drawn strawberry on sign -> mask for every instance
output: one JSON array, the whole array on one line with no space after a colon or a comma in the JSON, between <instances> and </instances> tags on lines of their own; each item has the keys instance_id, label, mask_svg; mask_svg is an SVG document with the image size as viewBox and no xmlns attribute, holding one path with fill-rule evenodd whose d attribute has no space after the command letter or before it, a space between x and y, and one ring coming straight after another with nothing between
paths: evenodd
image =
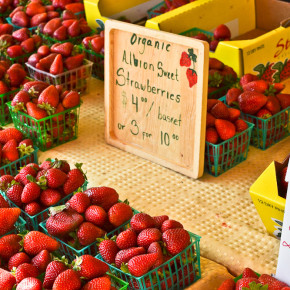
<instances>
[{"instance_id":1,"label":"drawn strawberry on sign","mask_svg":"<svg viewBox=\"0 0 290 290\"><path fill-rule=\"evenodd\" d=\"M191 60L189 56L186 52L182 52L181 58L180 61L180 66L190 67L191 63Z\"/></svg>"},{"instance_id":2,"label":"drawn strawberry on sign","mask_svg":"<svg viewBox=\"0 0 290 290\"><path fill-rule=\"evenodd\" d=\"M190 88L192 88L197 82L197 75L195 71L195 70L188 68L186 72L187 78L188 79Z\"/></svg>"},{"instance_id":3,"label":"drawn strawberry on sign","mask_svg":"<svg viewBox=\"0 0 290 290\"><path fill-rule=\"evenodd\" d=\"M258 74L259 79L265 80L266 81L273 82L273 76L276 71L273 67L274 63L272 63L268 62L266 65L260 64L257 65L253 70L259 73Z\"/></svg>"},{"instance_id":4,"label":"drawn strawberry on sign","mask_svg":"<svg viewBox=\"0 0 290 290\"><path fill-rule=\"evenodd\" d=\"M186 72L187 80L188 78L190 88L191 88L197 83L198 77L197 79L197 74L195 70L195 64L197 61L197 55L195 54L193 49L188 49L188 53L186 52L182 52L182 55L180 61L180 66L184 66L188 67L187 71ZM191 64L192 62L193 64L193 68L189 68Z\"/></svg>"}]
</instances>

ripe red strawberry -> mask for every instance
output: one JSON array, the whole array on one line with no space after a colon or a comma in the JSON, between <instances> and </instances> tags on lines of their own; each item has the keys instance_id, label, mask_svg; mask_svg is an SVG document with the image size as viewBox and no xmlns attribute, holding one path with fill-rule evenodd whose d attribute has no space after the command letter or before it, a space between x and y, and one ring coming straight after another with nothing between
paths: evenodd
<instances>
[{"instance_id":1,"label":"ripe red strawberry","mask_svg":"<svg viewBox=\"0 0 290 290\"><path fill-rule=\"evenodd\" d=\"M104 209L101 207L94 205L90 206L89 206L85 212L85 219L90 222L97 226L101 227L104 225L108 218L108 216Z\"/></svg>"},{"instance_id":2,"label":"ripe red strawberry","mask_svg":"<svg viewBox=\"0 0 290 290\"><path fill-rule=\"evenodd\" d=\"M218 101L216 105L214 105L210 111L210 112L215 118L220 119L228 120L230 115L229 112L229 111L226 105L220 101Z\"/></svg>"},{"instance_id":3,"label":"ripe red strawberry","mask_svg":"<svg viewBox=\"0 0 290 290\"><path fill-rule=\"evenodd\" d=\"M0 189L4 191L6 191L8 187L9 184L13 181L14 177L10 175L4 175L0 176ZM3 198L2 196L1 203L1 208L5 208L10 206L8 204Z\"/></svg>"},{"instance_id":4,"label":"ripe red strawberry","mask_svg":"<svg viewBox=\"0 0 290 290\"><path fill-rule=\"evenodd\" d=\"M247 124L244 120L240 119L241 120L238 120L235 122L236 132L242 132L248 129L248 125Z\"/></svg>"},{"instance_id":5,"label":"ripe red strawberry","mask_svg":"<svg viewBox=\"0 0 290 290\"><path fill-rule=\"evenodd\" d=\"M34 15L44 13L46 10L44 6L43 7L42 3L36 2L30 2L26 7L26 13L29 17L33 17Z\"/></svg>"},{"instance_id":6,"label":"ripe red strawberry","mask_svg":"<svg viewBox=\"0 0 290 290\"><path fill-rule=\"evenodd\" d=\"M67 176L64 172L59 169L55 168L52 168L48 169L45 175L45 176L47 180L47 184L49 188L56 189L64 184L67 180Z\"/></svg>"},{"instance_id":7,"label":"ripe red strawberry","mask_svg":"<svg viewBox=\"0 0 290 290\"><path fill-rule=\"evenodd\" d=\"M62 13L62 19L65 20L72 19L76 19L76 17L74 13L72 11L68 10L64 10Z\"/></svg>"},{"instance_id":8,"label":"ripe red strawberry","mask_svg":"<svg viewBox=\"0 0 290 290\"><path fill-rule=\"evenodd\" d=\"M183 225L179 222L175 220L167 220L165 221L164 221L161 227L161 232L163 233L169 229L179 228L183 228Z\"/></svg>"},{"instance_id":9,"label":"ripe red strawberry","mask_svg":"<svg viewBox=\"0 0 290 290\"><path fill-rule=\"evenodd\" d=\"M157 229L155 228L148 228L150 229L145 229L139 233L138 237L137 238L137 244L139 247L143 247L146 249L148 249L152 242L158 242L161 240L162 236L161 232Z\"/></svg>"},{"instance_id":10,"label":"ripe red strawberry","mask_svg":"<svg viewBox=\"0 0 290 290\"><path fill-rule=\"evenodd\" d=\"M132 258L136 256L145 254L146 252L146 250L142 247L133 247L131 248L122 250L118 252L115 259L115 263L117 268L121 268L121 265L124 264L128 263L128 261Z\"/></svg>"},{"instance_id":11,"label":"ripe red strawberry","mask_svg":"<svg viewBox=\"0 0 290 290\"><path fill-rule=\"evenodd\" d=\"M48 35L52 36L54 31L61 26L61 19L59 18L55 18L53 19L52 19L46 23L43 29L43 33Z\"/></svg>"},{"instance_id":12,"label":"ripe red strawberry","mask_svg":"<svg viewBox=\"0 0 290 290\"><path fill-rule=\"evenodd\" d=\"M50 71L49 72L54 75L57 75L63 73L64 69L63 71L63 60L61 54L57 54L57 55L54 60L50 67Z\"/></svg>"},{"instance_id":13,"label":"ripe red strawberry","mask_svg":"<svg viewBox=\"0 0 290 290\"><path fill-rule=\"evenodd\" d=\"M286 283L282 282L271 276L267 274L262 274L258 279L259 283L263 284L261 285L267 285L268 283L269 290L281 289L288 286Z\"/></svg>"},{"instance_id":14,"label":"ripe red strawberry","mask_svg":"<svg viewBox=\"0 0 290 290\"><path fill-rule=\"evenodd\" d=\"M124 231L123 231L117 236L116 243L119 249L128 249L137 246L137 235L133 229L130 228Z\"/></svg>"},{"instance_id":15,"label":"ripe red strawberry","mask_svg":"<svg viewBox=\"0 0 290 290\"><path fill-rule=\"evenodd\" d=\"M236 131L235 125L230 122L226 120L218 119L216 119L215 124L216 129L219 135L222 140L227 140L231 138L235 135Z\"/></svg>"},{"instance_id":16,"label":"ripe red strawberry","mask_svg":"<svg viewBox=\"0 0 290 290\"><path fill-rule=\"evenodd\" d=\"M50 20L54 18L58 18L60 15L61 14L57 11L48 11L47 9L48 13L47 11L47 16L48 20Z\"/></svg>"},{"instance_id":17,"label":"ripe red strawberry","mask_svg":"<svg viewBox=\"0 0 290 290\"><path fill-rule=\"evenodd\" d=\"M62 55L64 57L69 57L71 54L73 50L73 44L69 42L65 42L67 43L57 43L53 44L51 48L51 52L57 53Z\"/></svg>"},{"instance_id":18,"label":"ripe red strawberry","mask_svg":"<svg viewBox=\"0 0 290 290\"><path fill-rule=\"evenodd\" d=\"M150 254L145 254L137 256L134 257L129 260L128 264L128 268L130 272L133 276L139 277L142 276L148 272L153 266L156 262L158 258L158 254L156 253L152 253Z\"/></svg>"},{"instance_id":19,"label":"ripe red strawberry","mask_svg":"<svg viewBox=\"0 0 290 290\"><path fill-rule=\"evenodd\" d=\"M48 159L42 163L39 167L41 168L39 169L45 170L50 169L53 165L53 161L52 163L51 159Z\"/></svg>"},{"instance_id":20,"label":"ripe red strawberry","mask_svg":"<svg viewBox=\"0 0 290 290\"><path fill-rule=\"evenodd\" d=\"M65 195L67 195L73 192L83 185L85 182L86 178L81 168L82 164L75 164L76 168L77 169L72 169L67 175L68 179L66 181L63 186L63 188Z\"/></svg>"},{"instance_id":21,"label":"ripe red strawberry","mask_svg":"<svg viewBox=\"0 0 290 290\"><path fill-rule=\"evenodd\" d=\"M243 88L244 91L250 91L259 93L264 94L269 87L269 83L263 80L256 80L251 82L250 82L244 85Z\"/></svg>"},{"instance_id":22,"label":"ripe red strawberry","mask_svg":"<svg viewBox=\"0 0 290 290\"><path fill-rule=\"evenodd\" d=\"M11 103L11 105L15 107L14 110L24 110L24 108L29 101L30 101L30 96L28 92L24 91L19 91L14 97Z\"/></svg>"},{"instance_id":23,"label":"ripe red strawberry","mask_svg":"<svg viewBox=\"0 0 290 290\"><path fill-rule=\"evenodd\" d=\"M92 187L83 192L89 197L92 204L100 206L106 211L110 211L109 210L114 204L118 203L119 196L115 189L108 187Z\"/></svg>"},{"instance_id":24,"label":"ripe red strawberry","mask_svg":"<svg viewBox=\"0 0 290 290\"><path fill-rule=\"evenodd\" d=\"M79 227L77 231L77 235L79 243L83 246L85 246L89 245L93 243L99 238L103 237L105 235L105 231L102 229L94 225L93 223L89 222L83 222Z\"/></svg>"},{"instance_id":25,"label":"ripe red strawberry","mask_svg":"<svg viewBox=\"0 0 290 290\"><path fill-rule=\"evenodd\" d=\"M56 108L59 102L59 94L57 90L54 85L50 85L50 86L43 90L38 99L38 104L43 105L50 105L50 107ZM45 108L44 106L43 108Z\"/></svg>"},{"instance_id":26,"label":"ripe red strawberry","mask_svg":"<svg viewBox=\"0 0 290 290\"><path fill-rule=\"evenodd\" d=\"M211 114L212 113L207 112L206 123L206 128L213 127L214 127L216 118Z\"/></svg>"},{"instance_id":27,"label":"ripe red strawberry","mask_svg":"<svg viewBox=\"0 0 290 290\"><path fill-rule=\"evenodd\" d=\"M99 252L106 263L112 264L115 263L115 258L117 254L119 251L119 249L115 241L109 239L105 239L101 241L99 245Z\"/></svg>"},{"instance_id":28,"label":"ripe red strawberry","mask_svg":"<svg viewBox=\"0 0 290 290\"><path fill-rule=\"evenodd\" d=\"M10 91L8 86L4 81L0 81L0 93L1 95L4 94L8 93Z\"/></svg>"},{"instance_id":29,"label":"ripe red strawberry","mask_svg":"<svg viewBox=\"0 0 290 290\"><path fill-rule=\"evenodd\" d=\"M235 290L235 283L233 279L228 279L226 280L222 283L218 289L219 290Z\"/></svg>"},{"instance_id":30,"label":"ripe red strawberry","mask_svg":"<svg viewBox=\"0 0 290 290\"><path fill-rule=\"evenodd\" d=\"M108 212L108 216L110 223L116 227L120 226L121 225L127 221L133 216L133 212L131 207L125 202L123 203L118 203L114 205L110 208Z\"/></svg>"},{"instance_id":31,"label":"ripe red strawberry","mask_svg":"<svg viewBox=\"0 0 290 290\"><path fill-rule=\"evenodd\" d=\"M72 108L80 104L80 96L78 92L74 91L70 91L69 93L65 95L64 99L62 100L62 104L64 108L69 109L67 108Z\"/></svg>"},{"instance_id":32,"label":"ripe red strawberry","mask_svg":"<svg viewBox=\"0 0 290 290\"><path fill-rule=\"evenodd\" d=\"M67 69L67 70L71 70L75 69L79 67L83 64L84 56L83 54L76 54L78 55L71 56L65 59L64 64Z\"/></svg>"},{"instance_id":33,"label":"ripe red strawberry","mask_svg":"<svg viewBox=\"0 0 290 290\"><path fill-rule=\"evenodd\" d=\"M73 260L74 269L79 272L78 273L80 276L90 280L96 278L103 276L104 276L109 269L108 265L102 261L97 259L90 255L83 255Z\"/></svg>"},{"instance_id":34,"label":"ripe red strawberry","mask_svg":"<svg viewBox=\"0 0 290 290\"><path fill-rule=\"evenodd\" d=\"M81 289L81 282L80 275L75 271L71 269L68 269L58 275L53 284L52 290L61 290L65 289L68 290L72 290Z\"/></svg>"},{"instance_id":35,"label":"ripe red strawberry","mask_svg":"<svg viewBox=\"0 0 290 290\"><path fill-rule=\"evenodd\" d=\"M91 204L90 199L87 195L82 192L77 192L67 203L72 209L76 210L79 214L85 213L86 210L90 205Z\"/></svg>"},{"instance_id":36,"label":"ripe red strawberry","mask_svg":"<svg viewBox=\"0 0 290 290\"><path fill-rule=\"evenodd\" d=\"M14 255L20 251L21 247L22 246L18 243L23 239L21 237L16 234L9 234L11 235L6 235L0 238L0 257L3 259L7 261Z\"/></svg>"},{"instance_id":37,"label":"ripe red strawberry","mask_svg":"<svg viewBox=\"0 0 290 290\"><path fill-rule=\"evenodd\" d=\"M78 21L74 21L68 28L68 35L71 37L75 37L80 35L81 33L80 26Z\"/></svg>"},{"instance_id":38,"label":"ripe red strawberry","mask_svg":"<svg viewBox=\"0 0 290 290\"><path fill-rule=\"evenodd\" d=\"M24 263L30 263L30 258L26 253L20 252L21 253L17 253L10 258L8 264L8 268L10 272L13 268L13 267L17 268L20 265Z\"/></svg>"},{"instance_id":39,"label":"ripe red strawberry","mask_svg":"<svg viewBox=\"0 0 290 290\"><path fill-rule=\"evenodd\" d=\"M274 115L278 113L279 111L280 113L281 108L279 100L274 96L268 96L268 98L267 102L265 106L265 108L269 110L273 116Z\"/></svg>"},{"instance_id":40,"label":"ripe red strawberry","mask_svg":"<svg viewBox=\"0 0 290 290\"><path fill-rule=\"evenodd\" d=\"M240 117L241 113L240 110L234 108L230 108L228 109L229 113L229 121L233 122L237 121Z\"/></svg>"},{"instance_id":41,"label":"ripe red strawberry","mask_svg":"<svg viewBox=\"0 0 290 290\"><path fill-rule=\"evenodd\" d=\"M43 23L47 22L48 18L48 14L45 12L46 13L41 13L33 16L30 20L30 25L31 27L35 27L42 23Z\"/></svg>"},{"instance_id":42,"label":"ripe red strawberry","mask_svg":"<svg viewBox=\"0 0 290 290\"><path fill-rule=\"evenodd\" d=\"M222 24L221 24L215 28L214 33L214 38L217 40L221 41L226 39L230 39L231 37L231 33L229 29L226 25Z\"/></svg>"},{"instance_id":43,"label":"ripe red strawberry","mask_svg":"<svg viewBox=\"0 0 290 290\"><path fill-rule=\"evenodd\" d=\"M163 242L165 242L168 253L172 255L176 255L185 249L190 243L190 237L187 231L183 229L179 228L175 229L170 229L165 232L162 234L162 238Z\"/></svg>"},{"instance_id":44,"label":"ripe red strawberry","mask_svg":"<svg viewBox=\"0 0 290 290\"><path fill-rule=\"evenodd\" d=\"M53 262L49 263L46 269L45 275L43 283L43 287L46 289L51 289L55 280L59 274L67 270L67 266L65 261L51 261Z\"/></svg>"},{"instance_id":45,"label":"ripe red strawberry","mask_svg":"<svg viewBox=\"0 0 290 290\"><path fill-rule=\"evenodd\" d=\"M14 285L16 284L16 280L14 276L9 272L1 268L0 269L0 287L1 289L5 289L9 290L13 289Z\"/></svg>"},{"instance_id":46,"label":"ripe red strawberry","mask_svg":"<svg viewBox=\"0 0 290 290\"><path fill-rule=\"evenodd\" d=\"M159 229L161 229L161 227L164 221L168 220L170 218L166 215L161 215L163 216L157 216L153 217L153 218L155 222L155 227Z\"/></svg>"},{"instance_id":47,"label":"ripe red strawberry","mask_svg":"<svg viewBox=\"0 0 290 290\"><path fill-rule=\"evenodd\" d=\"M251 269L249 268L245 268L242 274L242 278L258 278L257 274Z\"/></svg>"},{"instance_id":48,"label":"ripe red strawberry","mask_svg":"<svg viewBox=\"0 0 290 290\"><path fill-rule=\"evenodd\" d=\"M9 208L10 207L8 203L1 194L0 197L0 208ZM0 191L2 189L1 180L0 182Z\"/></svg>"},{"instance_id":49,"label":"ripe red strawberry","mask_svg":"<svg viewBox=\"0 0 290 290\"><path fill-rule=\"evenodd\" d=\"M238 97L239 107L242 112L253 115L259 111L267 102L267 97L264 95L260 93L247 91L243 93Z\"/></svg>"},{"instance_id":50,"label":"ripe red strawberry","mask_svg":"<svg viewBox=\"0 0 290 290\"><path fill-rule=\"evenodd\" d=\"M38 269L39 273L44 273L48 265L51 261L51 257L50 253L46 250L43 250L38 254L31 260L31 264L35 266Z\"/></svg>"},{"instance_id":51,"label":"ripe red strawberry","mask_svg":"<svg viewBox=\"0 0 290 290\"><path fill-rule=\"evenodd\" d=\"M158 257L155 264L154 263L153 268L155 268L161 266L163 264L164 260L163 252L161 247L160 243L156 242L152 242L154 243L151 243L147 251L148 254L153 253L157 253L158 255Z\"/></svg>"},{"instance_id":52,"label":"ripe red strawberry","mask_svg":"<svg viewBox=\"0 0 290 290\"><path fill-rule=\"evenodd\" d=\"M42 119L48 116L47 112L43 109L40 108L35 104L31 102L28 102L26 105L26 107L28 114L29 115L34 118L38 120Z\"/></svg>"},{"instance_id":53,"label":"ripe red strawberry","mask_svg":"<svg viewBox=\"0 0 290 290\"><path fill-rule=\"evenodd\" d=\"M16 179L19 183L20 182L25 185L29 183L30 182L27 178L29 174L30 175L33 177L36 177L38 168L36 168L38 167L33 165L29 166L27 164L27 166L22 168L17 176L15 176L15 181Z\"/></svg>"},{"instance_id":54,"label":"ripe red strawberry","mask_svg":"<svg viewBox=\"0 0 290 290\"><path fill-rule=\"evenodd\" d=\"M60 210L62 210L62 211L55 214L53 212L54 210L58 210L58 207L50 209L50 210L52 214L47 220L46 225L47 230L49 234L54 236L61 237L65 236L71 232L75 231L82 223L85 219L79 214L73 210L67 209L69 210L63 210L66 207L61 205Z\"/></svg>"},{"instance_id":55,"label":"ripe red strawberry","mask_svg":"<svg viewBox=\"0 0 290 290\"><path fill-rule=\"evenodd\" d=\"M15 139L17 143L21 142L23 139L23 135L18 129L14 128L8 128L1 131L0 132L0 143L4 145L9 141L13 139Z\"/></svg>"},{"instance_id":56,"label":"ripe red strawberry","mask_svg":"<svg viewBox=\"0 0 290 290\"><path fill-rule=\"evenodd\" d=\"M21 201L21 195L24 187L22 185L18 184L13 184L6 192L6 196L14 203L19 206L21 206L22 202Z\"/></svg>"},{"instance_id":57,"label":"ripe red strawberry","mask_svg":"<svg viewBox=\"0 0 290 290\"><path fill-rule=\"evenodd\" d=\"M38 231L31 231L24 237L23 242L23 247L26 253L30 255L34 256L41 252L43 250L48 250L49 252L53 252L59 249L59 244L57 241L50 237L45 234Z\"/></svg>"},{"instance_id":58,"label":"ripe red strawberry","mask_svg":"<svg viewBox=\"0 0 290 290\"><path fill-rule=\"evenodd\" d=\"M190 58L186 52L182 52L181 58L180 61L180 66L183 66L190 67L191 63L191 59Z\"/></svg>"},{"instance_id":59,"label":"ripe red strawberry","mask_svg":"<svg viewBox=\"0 0 290 290\"><path fill-rule=\"evenodd\" d=\"M11 162L16 161L18 158L19 160L19 153L17 147L17 143L15 139L9 141L3 146L2 151L2 160L4 160L6 159Z\"/></svg>"},{"instance_id":60,"label":"ripe red strawberry","mask_svg":"<svg viewBox=\"0 0 290 290\"><path fill-rule=\"evenodd\" d=\"M37 55L38 53L41 57L45 57L49 55L50 53L50 49L47 45L43 45L39 47L37 51Z\"/></svg>"},{"instance_id":61,"label":"ripe red strawberry","mask_svg":"<svg viewBox=\"0 0 290 290\"><path fill-rule=\"evenodd\" d=\"M110 277L98 277L100 278L96 278L88 282L82 289L83 290L112 290L111 286L111 282L109 278Z\"/></svg>"},{"instance_id":62,"label":"ripe red strawberry","mask_svg":"<svg viewBox=\"0 0 290 290\"><path fill-rule=\"evenodd\" d=\"M24 54L24 52L21 46L19 45L12 45L7 48L7 55L11 58L15 58L20 56Z\"/></svg>"},{"instance_id":63,"label":"ripe red strawberry","mask_svg":"<svg viewBox=\"0 0 290 290\"><path fill-rule=\"evenodd\" d=\"M31 183L26 184L22 192L21 197L21 201L24 203L31 203L31 202L36 200L40 195L41 189L39 185L33 182L29 182Z\"/></svg>"},{"instance_id":64,"label":"ripe red strawberry","mask_svg":"<svg viewBox=\"0 0 290 290\"><path fill-rule=\"evenodd\" d=\"M278 99L283 110L290 106L290 94L277 94L276 96Z\"/></svg>"},{"instance_id":65,"label":"ripe red strawberry","mask_svg":"<svg viewBox=\"0 0 290 290\"><path fill-rule=\"evenodd\" d=\"M17 11L12 17L12 23L17 26L24 27L28 27L29 25L29 19L25 12L21 11Z\"/></svg>"},{"instance_id":66,"label":"ripe red strawberry","mask_svg":"<svg viewBox=\"0 0 290 290\"><path fill-rule=\"evenodd\" d=\"M24 69L21 65L17 64L13 64L7 71L5 78L12 88L13 87L19 87L22 83L27 75L26 71Z\"/></svg>"},{"instance_id":67,"label":"ripe red strawberry","mask_svg":"<svg viewBox=\"0 0 290 290\"><path fill-rule=\"evenodd\" d=\"M41 65L41 66L45 71L49 72L50 67L57 55L56 53L50 53L49 55L41 59L38 64Z\"/></svg>"},{"instance_id":68,"label":"ripe red strawberry","mask_svg":"<svg viewBox=\"0 0 290 290\"><path fill-rule=\"evenodd\" d=\"M233 104L238 102L238 97L242 92L243 91L237 88L232 88L230 89L229 89L226 95L226 102L230 107Z\"/></svg>"},{"instance_id":69,"label":"ripe red strawberry","mask_svg":"<svg viewBox=\"0 0 290 290\"><path fill-rule=\"evenodd\" d=\"M249 278L243 278L237 281L235 290L244 290L242 289L247 288L251 287L248 285L253 282L257 283L255 284L260 284L259 280L256 278L252 278L253 277Z\"/></svg>"},{"instance_id":70,"label":"ripe red strawberry","mask_svg":"<svg viewBox=\"0 0 290 290\"><path fill-rule=\"evenodd\" d=\"M190 88L191 88L197 83L197 79L198 79L197 75L195 71L189 68L188 68L186 72L187 80L188 78Z\"/></svg>"},{"instance_id":71,"label":"ripe red strawberry","mask_svg":"<svg viewBox=\"0 0 290 290\"><path fill-rule=\"evenodd\" d=\"M38 279L33 277L29 277L24 279L17 285L16 290L42 290L42 282Z\"/></svg>"},{"instance_id":72,"label":"ripe red strawberry","mask_svg":"<svg viewBox=\"0 0 290 290\"><path fill-rule=\"evenodd\" d=\"M240 84L243 88L247 83L249 83L253 81L259 80L258 76L248 73L248 74L243 75L240 80Z\"/></svg>"},{"instance_id":73,"label":"ripe red strawberry","mask_svg":"<svg viewBox=\"0 0 290 290\"><path fill-rule=\"evenodd\" d=\"M66 27L67 28L68 28L77 20L75 19L66 19L68 20L63 20L62 25Z\"/></svg>"},{"instance_id":74,"label":"ripe red strawberry","mask_svg":"<svg viewBox=\"0 0 290 290\"><path fill-rule=\"evenodd\" d=\"M191 37L193 38L201 40L208 42L210 41L208 37L203 33L199 33L196 35Z\"/></svg>"},{"instance_id":75,"label":"ripe red strawberry","mask_svg":"<svg viewBox=\"0 0 290 290\"><path fill-rule=\"evenodd\" d=\"M150 228L154 228L155 226L155 222L153 218L147 214L145 213L138 213L133 216L130 222L131 227L134 231L138 233L145 229Z\"/></svg>"},{"instance_id":76,"label":"ripe red strawberry","mask_svg":"<svg viewBox=\"0 0 290 290\"><path fill-rule=\"evenodd\" d=\"M209 58L209 69L223 70L224 66L224 63L215 58Z\"/></svg>"},{"instance_id":77,"label":"ripe red strawberry","mask_svg":"<svg viewBox=\"0 0 290 290\"><path fill-rule=\"evenodd\" d=\"M217 132L215 128L211 127L206 129L206 142L212 143L213 144L217 144L218 142L219 137Z\"/></svg>"},{"instance_id":78,"label":"ripe red strawberry","mask_svg":"<svg viewBox=\"0 0 290 290\"><path fill-rule=\"evenodd\" d=\"M24 263L17 267L15 274L17 284L21 282L24 279L30 277L34 277L36 278L39 274L39 272L37 268L31 264L27 263Z\"/></svg>"},{"instance_id":79,"label":"ripe red strawberry","mask_svg":"<svg viewBox=\"0 0 290 290\"><path fill-rule=\"evenodd\" d=\"M33 38L30 38L26 40L21 43L21 46L24 52L26 53L30 53L34 52L35 48L35 44Z\"/></svg>"}]
</instances>

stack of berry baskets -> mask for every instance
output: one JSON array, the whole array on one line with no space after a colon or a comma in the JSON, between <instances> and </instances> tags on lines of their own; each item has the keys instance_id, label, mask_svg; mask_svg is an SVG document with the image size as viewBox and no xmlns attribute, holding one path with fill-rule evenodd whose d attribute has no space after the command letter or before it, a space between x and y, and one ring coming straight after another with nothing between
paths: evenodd
<instances>
[{"instance_id":1,"label":"stack of berry baskets","mask_svg":"<svg viewBox=\"0 0 290 290\"><path fill-rule=\"evenodd\" d=\"M166 12L167 7L168 8L165 2L164 1L156 5L147 11L148 17L148 19L150 19L158 16L161 15Z\"/></svg>"},{"instance_id":2,"label":"stack of berry baskets","mask_svg":"<svg viewBox=\"0 0 290 290\"><path fill-rule=\"evenodd\" d=\"M191 244L182 251L161 265L142 276L136 277L117 268L116 265L107 263L110 268L111 273L117 277L129 283L129 289L184 289L201 278L200 257L200 241L201 237L190 232L189 232ZM108 234L108 239L116 236L121 232L131 227L129 223L124 224L112 232ZM100 253L95 257L105 262Z\"/></svg>"}]
</instances>

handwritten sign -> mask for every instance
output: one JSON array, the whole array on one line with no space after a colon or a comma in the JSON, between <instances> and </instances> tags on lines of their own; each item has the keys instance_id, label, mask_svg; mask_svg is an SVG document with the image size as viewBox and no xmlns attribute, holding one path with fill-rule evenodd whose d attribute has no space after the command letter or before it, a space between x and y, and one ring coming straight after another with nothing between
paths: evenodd
<instances>
[{"instance_id":1,"label":"handwritten sign","mask_svg":"<svg viewBox=\"0 0 290 290\"><path fill-rule=\"evenodd\" d=\"M287 197L286 201L284 217L282 233L278 261L277 269L276 274L276 278L290 285L290 278L289 274L290 262L290 158L289 161L288 169L285 180L289 182L288 184Z\"/></svg>"},{"instance_id":2,"label":"handwritten sign","mask_svg":"<svg viewBox=\"0 0 290 290\"><path fill-rule=\"evenodd\" d=\"M208 69L208 44L203 42L164 32L149 29L130 24L108 20L106 24L106 48L105 89L106 141L112 145L147 159L194 178L198 178L203 174L204 158L205 134Z\"/></svg>"}]
</instances>

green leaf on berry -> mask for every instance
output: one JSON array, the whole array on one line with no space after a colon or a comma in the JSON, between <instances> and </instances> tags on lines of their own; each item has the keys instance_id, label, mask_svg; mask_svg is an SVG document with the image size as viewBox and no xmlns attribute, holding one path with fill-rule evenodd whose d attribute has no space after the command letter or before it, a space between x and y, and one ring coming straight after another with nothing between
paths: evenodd
<instances>
[{"instance_id":1,"label":"green leaf on berry","mask_svg":"<svg viewBox=\"0 0 290 290\"><path fill-rule=\"evenodd\" d=\"M253 290L268 290L268 285L257 284L256 282L252 282L250 283L249 284L249 288L243 287L242 286L242 290L250 290L248 289Z\"/></svg>"}]
</instances>

